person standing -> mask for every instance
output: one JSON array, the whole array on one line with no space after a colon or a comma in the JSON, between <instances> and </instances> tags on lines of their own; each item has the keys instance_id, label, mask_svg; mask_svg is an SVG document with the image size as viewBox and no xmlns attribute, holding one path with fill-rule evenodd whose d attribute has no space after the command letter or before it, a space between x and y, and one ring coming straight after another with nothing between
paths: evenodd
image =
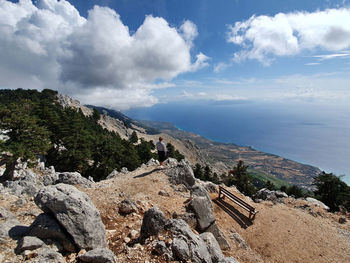
<instances>
[{"instance_id":1,"label":"person standing","mask_svg":"<svg viewBox=\"0 0 350 263\"><path fill-rule=\"evenodd\" d=\"M163 138L161 137L159 137L159 141L156 144L156 148L158 152L158 156L161 167L162 166L164 161L165 161L166 157L166 147L164 143L163 141L162 143Z\"/></svg>"}]
</instances>

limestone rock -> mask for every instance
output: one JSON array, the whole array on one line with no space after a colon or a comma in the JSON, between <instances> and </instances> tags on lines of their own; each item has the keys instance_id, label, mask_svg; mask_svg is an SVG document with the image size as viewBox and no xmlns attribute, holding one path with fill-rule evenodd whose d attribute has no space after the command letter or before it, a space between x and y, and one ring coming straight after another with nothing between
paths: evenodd
<instances>
[{"instance_id":1,"label":"limestone rock","mask_svg":"<svg viewBox=\"0 0 350 263\"><path fill-rule=\"evenodd\" d=\"M307 197L306 200L310 205L315 205L320 207L326 210L327 210L331 209L322 202L316 199L309 197Z\"/></svg>"},{"instance_id":2,"label":"limestone rock","mask_svg":"<svg viewBox=\"0 0 350 263\"><path fill-rule=\"evenodd\" d=\"M231 257L229 257L221 259L218 263L239 263L237 260Z\"/></svg>"},{"instance_id":3,"label":"limestone rock","mask_svg":"<svg viewBox=\"0 0 350 263\"><path fill-rule=\"evenodd\" d=\"M212 233L208 232L203 232L205 233L200 234L200 236L207 246L207 248L211 256L212 261L213 263L217 263L222 259L224 258L220 247L217 241Z\"/></svg>"},{"instance_id":4,"label":"limestone rock","mask_svg":"<svg viewBox=\"0 0 350 263\"><path fill-rule=\"evenodd\" d=\"M230 248L230 246L224 235L220 230L216 223L213 223L210 227L206 229L206 232L209 232L213 234L217 241L219 245L222 250L225 250Z\"/></svg>"},{"instance_id":5,"label":"limestone rock","mask_svg":"<svg viewBox=\"0 0 350 263\"><path fill-rule=\"evenodd\" d=\"M93 263L114 263L115 261L115 256L113 252L107 248L96 248L94 249L89 251L84 254L79 256L79 259L84 262Z\"/></svg>"},{"instance_id":6,"label":"limestone rock","mask_svg":"<svg viewBox=\"0 0 350 263\"><path fill-rule=\"evenodd\" d=\"M48 239L55 240L60 243L65 250L71 252L75 252L76 249L71 238L67 236L64 230L57 221L57 220L48 214L42 213L35 220L29 228L28 235L37 237L43 240Z\"/></svg>"},{"instance_id":7,"label":"limestone rock","mask_svg":"<svg viewBox=\"0 0 350 263\"><path fill-rule=\"evenodd\" d=\"M190 189L195 183L195 179L192 168L189 164L183 163L180 162L180 164L167 170L166 173L168 176L171 183L176 185L181 184L183 184L188 189Z\"/></svg>"},{"instance_id":8,"label":"limestone rock","mask_svg":"<svg viewBox=\"0 0 350 263\"><path fill-rule=\"evenodd\" d=\"M178 165L178 161L174 158L167 158L164 163L166 166L173 167Z\"/></svg>"},{"instance_id":9,"label":"limestone rock","mask_svg":"<svg viewBox=\"0 0 350 263\"><path fill-rule=\"evenodd\" d=\"M238 244L238 246L245 249L249 249L249 245L246 242L239 234L239 233L236 232L235 229L232 229L230 234L230 238L237 244Z\"/></svg>"},{"instance_id":10,"label":"limestone rock","mask_svg":"<svg viewBox=\"0 0 350 263\"><path fill-rule=\"evenodd\" d=\"M187 243L188 242L186 238L183 236L179 236L175 238L174 237L172 244L172 249L175 259L179 259L180 261L185 262L190 259L190 252L189 247Z\"/></svg>"},{"instance_id":11,"label":"limestone rock","mask_svg":"<svg viewBox=\"0 0 350 263\"><path fill-rule=\"evenodd\" d=\"M148 210L147 210L144 215L142 224L141 229L141 236L142 238L146 238L153 235L158 235L159 231L163 230L164 226L166 222L166 219L162 211L157 208L152 208Z\"/></svg>"},{"instance_id":12,"label":"limestone rock","mask_svg":"<svg viewBox=\"0 0 350 263\"><path fill-rule=\"evenodd\" d=\"M190 201L189 206L189 208L194 212L196 216L199 229L202 231L209 227L216 220L213 214L211 206L211 201L208 201L207 197L202 197L196 196Z\"/></svg>"},{"instance_id":13,"label":"limestone rock","mask_svg":"<svg viewBox=\"0 0 350 263\"><path fill-rule=\"evenodd\" d=\"M137 207L136 202L130 199L124 199L119 205L119 213L124 214L129 214L134 212L137 211Z\"/></svg>"},{"instance_id":14,"label":"limestone rock","mask_svg":"<svg viewBox=\"0 0 350 263\"><path fill-rule=\"evenodd\" d=\"M159 165L159 161L152 158L146 163L146 166L149 166L147 167L152 166Z\"/></svg>"},{"instance_id":15,"label":"limestone rock","mask_svg":"<svg viewBox=\"0 0 350 263\"><path fill-rule=\"evenodd\" d=\"M26 262L39 263L64 263L66 262L62 255L59 253L48 247L46 247L44 246L35 251L37 254L37 256L31 260Z\"/></svg>"},{"instance_id":16,"label":"limestone rock","mask_svg":"<svg viewBox=\"0 0 350 263\"><path fill-rule=\"evenodd\" d=\"M188 247L189 247L191 258L190 257L191 262L196 262L200 263L204 262L207 263L211 263L212 261L206 245L204 242L198 235L194 234L185 221L181 219L171 219L166 222L165 229L166 229L172 232L177 237L182 235L186 238Z\"/></svg>"},{"instance_id":17,"label":"limestone rock","mask_svg":"<svg viewBox=\"0 0 350 263\"><path fill-rule=\"evenodd\" d=\"M119 172L115 169L105 178L107 179L111 179L116 177L117 175L118 177Z\"/></svg>"},{"instance_id":18,"label":"limestone rock","mask_svg":"<svg viewBox=\"0 0 350 263\"><path fill-rule=\"evenodd\" d=\"M24 236L18 243L18 245L16 249L16 253L21 253L26 250L34 250L43 246L44 244L45 243L41 240L35 237L29 236Z\"/></svg>"},{"instance_id":19,"label":"limestone rock","mask_svg":"<svg viewBox=\"0 0 350 263\"><path fill-rule=\"evenodd\" d=\"M20 223L14 214L7 210L1 207L0 208L0 218L1 222L0 227L0 237L9 237L9 231L14 227L17 225L20 225Z\"/></svg>"},{"instance_id":20,"label":"limestone rock","mask_svg":"<svg viewBox=\"0 0 350 263\"><path fill-rule=\"evenodd\" d=\"M79 191L73 186L62 184L58 184L56 185L48 186L41 189L35 197L34 201L44 212L53 214L58 221L72 237L78 248L85 249L93 249L99 247L107 247L106 239L105 228L102 222L99 212L93 204L90 198L86 194Z\"/></svg>"}]
</instances>

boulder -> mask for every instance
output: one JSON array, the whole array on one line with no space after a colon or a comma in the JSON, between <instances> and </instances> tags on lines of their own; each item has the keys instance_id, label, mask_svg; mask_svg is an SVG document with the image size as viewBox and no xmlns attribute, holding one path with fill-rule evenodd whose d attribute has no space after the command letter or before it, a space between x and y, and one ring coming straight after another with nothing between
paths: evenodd
<instances>
[{"instance_id":1,"label":"boulder","mask_svg":"<svg viewBox=\"0 0 350 263\"><path fill-rule=\"evenodd\" d=\"M183 262L187 262L187 260L189 260L191 255L190 254L189 246L188 246L186 237L185 237L181 235L179 236L174 238L172 244L172 248L173 254L175 259L178 259Z\"/></svg>"},{"instance_id":2,"label":"boulder","mask_svg":"<svg viewBox=\"0 0 350 263\"><path fill-rule=\"evenodd\" d=\"M121 171L119 172L125 174L129 173L128 168L126 167L122 167Z\"/></svg>"},{"instance_id":3,"label":"boulder","mask_svg":"<svg viewBox=\"0 0 350 263\"><path fill-rule=\"evenodd\" d=\"M89 251L78 257L82 262L95 263L114 263L115 261L115 256L113 252L107 248L96 248L94 249Z\"/></svg>"},{"instance_id":4,"label":"boulder","mask_svg":"<svg viewBox=\"0 0 350 263\"><path fill-rule=\"evenodd\" d=\"M153 235L157 235L160 231L164 229L164 226L166 222L166 219L162 211L157 208L152 208L148 210L147 210L144 215L142 224L141 229L141 238L145 239L146 238Z\"/></svg>"},{"instance_id":5,"label":"boulder","mask_svg":"<svg viewBox=\"0 0 350 263\"><path fill-rule=\"evenodd\" d=\"M152 158L146 163L146 166L149 166L147 167L152 166L159 165L159 161Z\"/></svg>"},{"instance_id":6,"label":"boulder","mask_svg":"<svg viewBox=\"0 0 350 263\"><path fill-rule=\"evenodd\" d=\"M275 191L271 191L266 188L262 188L264 189L260 189L254 196L254 199L260 199L270 201L276 201L277 199L277 195L276 197Z\"/></svg>"},{"instance_id":7,"label":"boulder","mask_svg":"<svg viewBox=\"0 0 350 263\"><path fill-rule=\"evenodd\" d=\"M174 158L167 158L164 163L165 165L171 167L176 166L178 165L178 161Z\"/></svg>"},{"instance_id":8,"label":"boulder","mask_svg":"<svg viewBox=\"0 0 350 263\"><path fill-rule=\"evenodd\" d=\"M203 232L205 233L201 233L200 236L202 239L206 244L208 250L211 256L212 261L213 263L217 263L222 259L224 258L220 247L217 241L212 233L208 232Z\"/></svg>"},{"instance_id":9,"label":"boulder","mask_svg":"<svg viewBox=\"0 0 350 263\"><path fill-rule=\"evenodd\" d=\"M45 243L41 240L35 237L30 236L26 236L19 240L17 248L15 250L17 254L19 254L26 250L34 250L43 246L44 244Z\"/></svg>"},{"instance_id":10,"label":"boulder","mask_svg":"<svg viewBox=\"0 0 350 263\"><path fill-rule=\"evenodd\" d=\"M29 228L28 235L37 237L43 240L49 239L54 240L61 244L64 250L71 252L75 252L76 249L73 240L67 235L65 231L60 225L55 218L48 214L42 213L36 218Z\"/></svg>"},{"instance_id":11,"label":"boulder","mask_svg":"<svg viewBox=\"0 0 350 263\"><path fill-rule=\"evenodd\" d=\"M117 169L115 169L105 178L107 179L111 179L116 177L117 175L118 177L119 171L118 173Z\"/></svg>"},{"instance_id":12,"label":"boulder","mask_svg":"<svg viewBox=\"0 0 350 263\"><path fill-rule=\"evenodd\" d=\"M309 204L310 205L315 205L320 207L326 210L329 210L330 208L322 202L316 199L309 197L307 197L306 200Z\"/></svg>"},{"instance_id":13,"label":"boulder","mask_svg":"<svg viewBox=\"0 0 350 263\"><path fill-rule=\"evenodd\" d=\"M198 228L202 231L209 227L216 220L213 214L212 209L211 201L210 201L205 197L203 197L195 196L190 202L188 207L195 213L197 220L197 224Z\"/></svg>"},{"instance_id":14,"label":"boulder","mask_svg":"<svg viewBox=\"0 0 350 263\"><path fill-rule=\"evenodd\" d=\"M59 223L72 237L78 248L90 250L99 247L107 247L105 228L102 222L101 217L99 212L93 204L90 198L86 194L79 191L74 186L63 184L56 184L58 185L47 186L41 189L35 197L34 202L46 213L52 213Z\"/></svg>"},{"instance_id":15,"label":"boulder","mask_svg":"<svg viewBox=\"0 0 350 263\"><path fill-rule=\"evenodd\" d=\"M288 196L285 192L278 190L276 191L274 191L277 198L288 198Z\"/></svg>"},{"instance_id":16,"label":"boulder","mask_svg":"<svg viewBox=\"0 0 350 263\"><path fill-rule=\"evenodd\" d=\"M198 235L194 234L190 228L184 220L180 219L171 219L166 222L165 229L170 231L176 237L183 236L182 240L185 240L189 248L191 259L190 257L191 262L206 263L211 263L212 261L206 245L205 243Z\"/></svg>"},{"instance_id":17,"label":"boulder","mask_svg":"<svg viewBox=\"0 0 350 263\"><path fill-rule=\"evenodd\" d=\"M20 225L20 223L14 214L7 210L1 207L0 208L0 218L1 222L0 227L0 236L1 238L5 237L9 237L9 233L10 229L11 229L17 225Z\"/></svg>"},{"instance_id":18,"label":"boulder","mask_svg":"<svg viewBox=\"0 0 350 263\"><path fill-rule=\"evenodd\" d=\"M181 163L177 166L167 169L166 173L169 178L169 180L172 184L179 185L177 184L182 184L188 189L190 189L195 183L195 179L193 171L190 165L189 164L180 162Z\"/></svg>"},{"instance_id":19,"label":"boulder","mask_svg":"<svg viewBox=\"0 0 350 263\"><path fill-rule=\"evenodd\" d=\"M215 221L210 227L206 229L206 232L209 232L213 234L219 245L222 250L225 250L230 248L230 246L224 235L220 230Z\"/></svg>"},{"instance_id":20,"label":"boulder","mask_svg":"<svg viewBox=\"0 0 350 263\"><path fill-rule=\"evenodd\" d=\"M208 200L208 204L210 203L211 210L213 208L210 195L206 188L202 185L200 184L196 184L190 189L190 193L192 197L204 197Z\"/></svg>"},{"instance_id":21,"label":"boulder","mask_svg":"<svg viewBox=\"0 0 350 263\"><path fill-rule=\"evenodd\" d=\"M243 248L244 249L249 249L249 245L246 242L239 234L239 233L236 232L235 229L232 229L230 235L229 234L230 239L234 241L238 246L239 247Z\"/></svg>"},{"instance_id":22,"label":"boulder","mask_svg":"<svg viewBox=\"0 0 350 263\"><path fill-rule=\"evenodd\" d=\"M159 255L162 255L166 253L169 253L168 249L164 241L157 241L157 242L154 248L154 252Z\"/></svg>"},{"instance_id":23,"label":"boulder","mask_svg":"<svg viewBox=\"0 0 350 263\"><path fill-rule=\"evenodd\" d=\"M56 184L61 183L72 185L80 185L87 188L92 186L92 182L88 179L82 176L81 175L80 173L76 172L63 172L61 173L53 173L48 176L45 176L44 181L44 185L52 185Z\"/></svg>"},{"instance_id":24,"label":"boulder","mask_svg":"<svg viewBox=\"0 0 350 263\"><path fill-rule=\"evenodd\" d=\"M129 214L134 212L137 211L137 207L136 202L130 199L124 199L119 205L119 213L124 214Z\"/></svg>"}]
</instances>

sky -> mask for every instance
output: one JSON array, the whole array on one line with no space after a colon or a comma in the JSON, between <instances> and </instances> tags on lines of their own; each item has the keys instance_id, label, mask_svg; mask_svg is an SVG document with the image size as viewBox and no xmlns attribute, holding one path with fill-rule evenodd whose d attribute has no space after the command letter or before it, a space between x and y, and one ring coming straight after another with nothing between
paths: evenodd
<instances>
[{"instance_id":1,"label":"sky","mask_svg":"<svg viewBox=\"0 0 350 263\"><path fill-rule=\"evenodd\" d=\"M54 89L78 99L83 103L103 106L119 110L126 110L137 107L148 107L159 103L200 100L206 101L266 101L281 102L302 101L332 104L349 108L350 93L350 0L310 0L306 1L284 0L190 0L78 0L74 1L40 0L26 0L14 1L0 0L0 89Z\"/></svg>"}]
</instances>

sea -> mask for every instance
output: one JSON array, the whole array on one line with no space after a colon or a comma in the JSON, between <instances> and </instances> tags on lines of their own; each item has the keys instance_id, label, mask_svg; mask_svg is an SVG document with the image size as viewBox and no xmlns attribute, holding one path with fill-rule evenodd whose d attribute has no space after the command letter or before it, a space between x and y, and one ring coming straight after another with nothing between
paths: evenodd
<instances>
[{"instance_id":1,"label":"sea","mask_svg":"<svg viewBox=\"0 0 350 263\"><path fill-rule=\"evenodd\" d=\"M148 120L170 122L180 129L196 133L214 141L226 143L232 143L243 146L250 146L257 150L278 155L301 163L313 165L327 172L340 176L343 181L350 185L350 105L344 105L309 102L285 102L281 103L268 101L264 102L244 101L187 101L158 104L151 107L131 109L123 113L132 118L139 120Z\"/></svg>"}]
</instances>

